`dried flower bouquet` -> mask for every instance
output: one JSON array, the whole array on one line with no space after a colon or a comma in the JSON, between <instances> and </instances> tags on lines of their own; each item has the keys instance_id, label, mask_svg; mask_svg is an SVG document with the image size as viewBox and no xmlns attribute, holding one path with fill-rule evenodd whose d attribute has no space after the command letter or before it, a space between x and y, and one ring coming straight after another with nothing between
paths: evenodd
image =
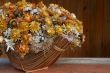
<instances>
[{"instance_id":1,"label":"dried flower bouquet","mask_svg":"<svg viewBox=\"0 0 110 73\"><path fill-rule=\"evenodd\" d=\"M15 4L14 4L10 2L6 3L2 6L0 8L0 53L8 53L9 57L9 58L13 58L15 53L18 57L22 59L26 59L28 54L33 53L39 55L40 57L44 56L43 57L54 54L55 52L51 50L53 50L53 46L54 44L54 49L58 51L63 51L64 49L63 47L66 46L65 49L70 48L73 48L78 46L81 47L81 45L83 42L84 41L83 28L82 22L77 19L74 13L71 13L67 10L60 6L56 4L51 4L48 6L47 6L41 2L37 3L37 4L24 1L26 0L21 0L23 1L20 1ZM60 54L52 56L54 57L53 59L51 58L52 61L57 58ZM10 59L11 61L15 61L16 60ZM38 54L42 52L42 54ZM45 54L48 53L48 55ZM41 58L40 62L42 60ZM11 55L13 56L10 56ZM30 58L31 60L31 57ZM24 63L25 65L25 62Z\"/></svg>"}]
</instances>

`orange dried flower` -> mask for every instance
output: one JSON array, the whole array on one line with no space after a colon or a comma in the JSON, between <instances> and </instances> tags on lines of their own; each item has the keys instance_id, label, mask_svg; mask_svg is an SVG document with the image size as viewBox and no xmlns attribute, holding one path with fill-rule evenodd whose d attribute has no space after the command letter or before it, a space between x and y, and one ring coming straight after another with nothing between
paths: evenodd
<instances>
[{"instance_id":1,"label":"orange dried flower","mask_svg":"<svg viewBox=\"0 0 110 73\"><path fill-rule=\"evenodd\" d=\"M23 15L25 16L24 19L26 22L31 22L32 20L32 19L31 15L27 14Z\"/></svg>"},{"instance_id":2,"label":"orange dried flower","mask_svg":"<svg viewBox=\"0 0 110 73\"><path fill-rule=\"evenodd\" d=\"M29 52L29 48L27 44L20 44L19 51L19 52L21 56L22 57L23 57Z\"/></svg>"},{"instance_id":3,"label":"orange dried flower","mask_svg":"<svg viewBox=\"0 0 110 73\"><path fill-rule=\"evenodd\" d=\"M27 22L21 22L18 27L22 32L28 31L29 29L29 23Z\"/></svg>"},{"instance_id":4,"label":"orange dried flower","mask_svg":"<svg viewBox=\"0 0 110 73\"><path fill-rule=\"evenodd\" d=\"M10 4L9 8L10 8L11 11L14 11L16 7L15 6L14 4Z\"/></svg>"},{"instance_id":5,"label":"orange dried flower","mask_svg":"<svg viewBox=\"0 0 110 73\"><path fill-rule=\"evenodd\" d=\"M22 43L28 44L30 40L31 36L32 35L30 35L26 32L24 32L22 36Z\"/></svg>"}]
</instances>

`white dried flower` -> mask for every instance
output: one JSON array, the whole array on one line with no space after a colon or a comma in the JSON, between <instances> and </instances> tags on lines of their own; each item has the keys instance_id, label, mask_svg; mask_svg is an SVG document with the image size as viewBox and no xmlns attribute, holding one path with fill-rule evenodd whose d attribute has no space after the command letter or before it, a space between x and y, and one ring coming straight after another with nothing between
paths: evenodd
<instances>
[{"instance_id":1,"label":"white dried flower","mask_svg":"<svg viewBox=\"0 0 110 73\"><path fill-rule=\"evenodd\" d=\"M30 13L33 15L34 14L40 14L41 10L38 8L34 8L36 9L32 9Z\"/></svg>"},{"instance_id":2,"label":"white dried flower","mask_svg":"<svg viewBox=\"0 0 110 73\"><path fill-rule=\"evenodd\" d=\"M51 4L50 3L49 8L57 8L59 6L56 4Z\"/></svg>"},{"instance_id":3,"label":"white dried flower","mask_svg":"<svg viewBox=\"0 0 110 73\"><path fill-rule=\"evenodd\" d=\"M74 35L63 35L64 39L65 38L70 42L71 42L75 39Z\"/></svg>"},{"instance_id":4,"label":"white dried flower","mask_svg":"<svg viewBox=\"0 0 110 73\"><path fill-rule=\"evenodd\" d=\"M3 36L9 37L11 33L11 30L13 29L9 28L3 33L5 35Z\"/></svg>"},{"instance_id":5,"label":"white dried flower","mask_svg":"<svg viewBox=\"0 0 110 73\"><path fill-rule=\"evenodd\" d=\"M39 30L39 32L38 32L40 36L43 36L45 34L41 31L43 30Z\"/></svg>"},{"instance_id":6,"label":"white dried flower","mask_svg":"<svg viewBox=\"0 0 110 73\"><path fill-rule=\"evenodd\" d=\"M61 14L62 14L62 11L58 8L56 8L55 11L56 13Z\"/></svg>"},{"instance_id":7,"label":"white dried flower","mask_svg":"<svg viewBox=\"0 0 110 73\"><path fill-rule=\"evenodd\" d=\"M55 4L49 4L51 5L47 8L54 12L59 14L63 13L62 12L59 6Z\"/></svg>"},{"instance_id":8,"label":"white dried flower","mask_svg":"<svg viewBox=\"0 0 110 73\"><path fill-rule=\"evenodd\" d=\"M75 14L73 13L71 13L71 16L73 19L77 19Z\"/></svg>"},{"instance_id":9,"label":"white dried flower","mask_svg":"<svg viewBox=\"0 0 110 73\"><path fill-rule=\"evenodd\" d=\"M31 11L32 9L32 8L28 6L24 8L23 11Z\"/></svg>"},{"instance_id":10,"label":"white dried flower","mask_svg":"<svg viewBox=\"0 0 110 73\"><path fill-rule=\"evenodd\" d=\"M60 22L61 21L64 21L68 18L65 16L61 16L63 17L59 17Z\"/></svg>"},{"instance_id":11,"label":"white dried flower","mask_svg":"<svg viewBox=\"0 0 110 73\"><path fill-rule=\"evenodd\" d=\"M37 43L39 43L41 38L41 36L35 36L31 38Z\"/></svg>"},{"instance_id":12,"label":"white dried flower","mask_svg":"<svg viewBox=\"0 0 110 73\"><path fill-rule=\"evenodd\" d=\"M5 38L4 40L5 40L7 47L6 52L10 51L8 50L11 49L9 50L14 50L13 45L14 47L15 43L13 43L13 41L9 39Z\"/></svg>"},{"instance_id":13,"label":"white dried flower","mask_svg":"<svg viewBox=\"0 0 110 73\"><path fill-rule=\"evenodd\" d=\"M45 54L45 51L49 50L51 45L52 45L53 39L54 38L45 38L47 37L44 38L43 36L44 42L37 43L35 39L32 39L30 47L32 48L30 49L36 53L41 52L39 51L43 51Z\"/></svg>"},{"instance_id":14,"label":"white dried flower","mask_svg":"<svg viewBox=\"0 0 110 73\"><path fill-rule=\"evenodd\" d=\"M46 30L47 26L46 24L44 25L42 25L43 30Z\"/></svg>"},{"instance_id":15,"label":"white dried flower","mask_svg":"<svg viewBox=\"0 0 110 73\"><path fill-rule=\"evenodd\" d=\"M76 27L73 27L72 29L73 33L75 33L76 37L75 35L76 38L79 37L80 33L77 31Z\"/></svg>"}]
</instances>

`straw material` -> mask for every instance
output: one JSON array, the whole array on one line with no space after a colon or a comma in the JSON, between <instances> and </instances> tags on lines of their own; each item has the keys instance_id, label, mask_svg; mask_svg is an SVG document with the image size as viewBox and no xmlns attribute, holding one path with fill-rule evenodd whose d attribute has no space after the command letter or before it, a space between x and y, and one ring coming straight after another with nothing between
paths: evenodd
<instances>
[{"instance_id":1,"label":"straw material","mask_svg":"<svg viewBox=\"0 0 110 73\"><path fill-rule=\"evenodd\" d=\"M9 51L7 54L14 67L16 67L16 68L27 72L41 69L47 67L55 62L59 57L62 53L63 52L67 49L69 48L70 44L67 39L66 39L62 37L57 37L51 47L49 51L44 54L43 51L40 52L36 54L36 53L31 51L23 58L22 58L16 53L12 51Z\"/></svg>"}]
</instances>

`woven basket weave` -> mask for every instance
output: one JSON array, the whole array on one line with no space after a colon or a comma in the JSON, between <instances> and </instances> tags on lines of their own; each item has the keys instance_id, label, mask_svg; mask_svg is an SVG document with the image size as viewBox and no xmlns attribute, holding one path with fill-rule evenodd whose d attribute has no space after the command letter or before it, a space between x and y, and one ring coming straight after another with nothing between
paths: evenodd
<instances>
[{"instance_id":1,"label":"woven basket weave","mask_svg":"<svg viewBox=\"0 0 110 73\"><path fill-rule=\"evenodd\" d=\"M37 70L42 68L47 67L55 62L56 62L56 61L62 53L63 52L67 49L69 48L70 44L67 39L66 39L62 37L57 37L54 41L49 51L44 54L44 52L40 52L36 54L37 53L31 52L30 52L23 58L22 58L17 54L15 52L9 51L7 54L14 67L16 67L18 69L25 71L30 71Z\"/></svg>"}]
</instances>

